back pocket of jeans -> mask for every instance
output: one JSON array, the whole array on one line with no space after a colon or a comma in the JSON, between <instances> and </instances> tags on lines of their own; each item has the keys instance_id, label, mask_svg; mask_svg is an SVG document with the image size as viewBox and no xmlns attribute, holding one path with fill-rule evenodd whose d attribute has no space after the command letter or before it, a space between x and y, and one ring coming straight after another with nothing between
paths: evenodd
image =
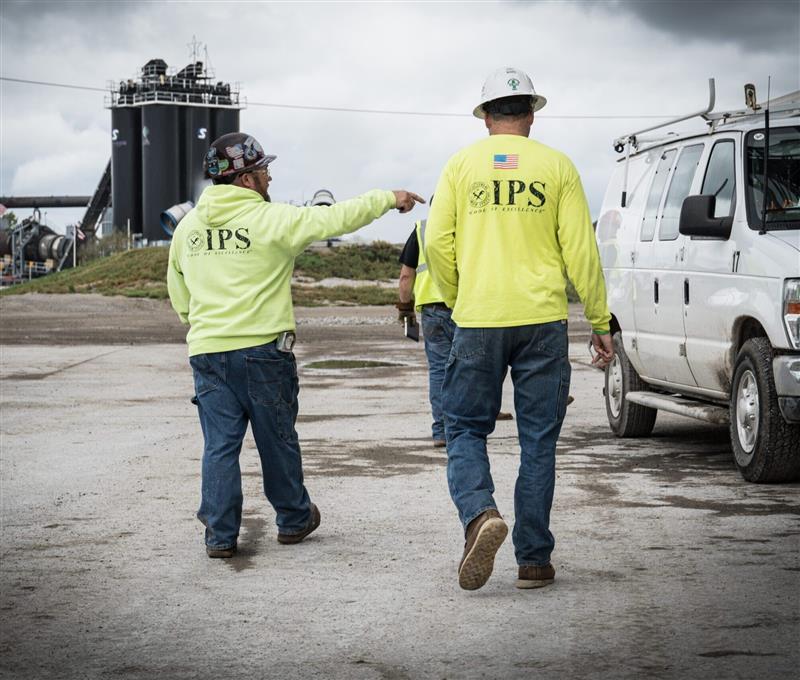
<instances>
[{"instance_id":1,"label":"back pocket of jeans","mask_svg":"<svg viewBox=\"0 0 800 680\"><path fill-rule=\"evenodd\" d=\"M568 341L567 322L562 320L541 324L538 330L539 336L536 345L538 350L546 355L558 358L562 358L568 356Z\"/></svg>"},{"instance_id":2,"label":"back pocket of jeans","mask_svg":"<svg viewBox=\"0 0 800 680\"><path fill-rule=\"evenodd\" d=\"M286 375L286 362L280 359L264 358L248 356L246 360L248 391L250 398L256 403L272 406L282 403L289 403L290 399L288 375Z\"/></svg>"},{"instance_id":3,"label":"back pocket of jeans","mask_svg":"<svg viewBox=\"0 0 800 680\"><path fill-rule=\"evenodd\" d=\"M205 354L199 354L189 358L190 365L193 370L195 393L197 397L216 389L219 383L219 376L214 372L210 361Z\"/></svg>"},{"instance_id":4,"label":"back pocket of jeans","mask_svg":"<svg viewBox=\"0 0 800 680\"><path fill-rule=\"evenodd\" d=\"M481 357L485 355L484 338L484 329L480 328L458 328L455 333L453 341L451 356L463 360L475 357Z\"/></svg>"}]
</instances>

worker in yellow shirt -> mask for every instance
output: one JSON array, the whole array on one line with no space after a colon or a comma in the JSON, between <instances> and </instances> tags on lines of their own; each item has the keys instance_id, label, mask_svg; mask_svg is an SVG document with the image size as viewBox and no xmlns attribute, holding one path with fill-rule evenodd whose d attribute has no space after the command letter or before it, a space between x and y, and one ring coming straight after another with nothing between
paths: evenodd
<instances>
[{"instance_id":1,"label":"worker in yellow shirt","mask_svg":"<svg viewBox=\"0 0 800 680\"><path fill-rule=\"evenodd\" d=\"M277 540L283 544L299 543L320 525L320 513L304 487L300 448L295 426L298 409L298 378L293 350L295 325L291 295L291 278L295 257L311 243L357 230L395 207L403 214L425 199L406 191L373 191L331 206L305 207L271 203L268 190L271 179L269 164L274 160L251 135L233 132L216 139L203 159L206 175L214 184L204 190L197 204L175 228L170 248L167 277L170 302L182 321L190 326L187 339L200 421L204 437L201 501L197 516L204 525L207 556L226 559L236 552L243 503L239 454L249 422L261 460L264 493L276 512Z\"/></svg>"},{"instance_id":2,"label":"worker in yellow shirt","mask_svg":"<svg viewBox=\"0 0 800 680\"><path fill-rule=\"evenodd\" d=\"M567 327L568 307L565 289L568 276L584 305L600 367L613 358L605 284L587 203L576 168L564 154L528 138L535 114L547 101L536 93L528 74L514 68L501 68L488 77L473 115L484 120L490 136L452 155L441 174L427 222L425 252L429 270L457 326L443 384L443 403L448 455L447 482L465 532L465 547L458 571L459 585L468 590L482 587L492 573L495 555L509 530L497 509L486 444L500 407L502 383L510 366L521 455L514 497L515 522L513 536L520 589L552 584L554 573L550 558L555 543L549 525L555 478L555 449L567 405L570 376Z\"/></svg>"}]
</instances>

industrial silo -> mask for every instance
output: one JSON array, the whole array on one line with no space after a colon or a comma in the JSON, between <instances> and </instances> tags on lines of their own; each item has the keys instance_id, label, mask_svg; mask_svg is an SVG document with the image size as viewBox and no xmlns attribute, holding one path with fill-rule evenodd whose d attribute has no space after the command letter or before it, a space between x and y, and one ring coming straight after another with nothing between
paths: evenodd
<instances>
[{"instance_id":1,"label":"industrial silo","mask_svg":"<svg viewBox=\"0 0 800 680\"><path fill-rule=\"evenodd\" d=\"M160 59L151 59L142 69L138 78L121 82L111 90L112 128L112 199L115 229L125 230L130 218L132 233L140 233L149 241L160 241L171 236L171 230L161 227L160 214L189 201L195 202L207 183L203 177L203 158L211 143L217 136L239 130L239 91L228 83L211 81L212 74L204 68L203 62L195 60L177 73L168 69L166 62Z\"/></svg>"},{"instance_id":2,"label":"industrial silo","mask_svg":"<svg viewBox=\"0 0 800 680\"><path fill-rule=\"evenodd\" d=\"M141 156L141 107L118 107L111 110L112 120L112 196L113 222L115 229L126 232L130 220L130 233L142 233L142 205L141 201L142 187Z\"/></svg>"},{"instance_id":3,"label":"industrial silo","mask_svg":"<svg viewBox=\"0 0 800 680\"><path fill-rule=\"evenodd\" d=\"M182 193L180 171L180 131L177 105L151 104L142 107L142 235L149 241L163 240L165 236L160 224L160 215L163 210L182 201Z\"/></svg>"},{"instance_id":4,"label":"industrial silo","mask_svg":"<svg viewBox=\"0 0 800 680\"><path fill-rule=\"evenodd\" d=\"M212 122L213 136L212 141L227 133L239 131L239 122L240 112L238 108L214 108L212 111Z\"/></svg>"},{"instance_id":5,"label":"industrial silo","mask_svg":"<svg viewBox=\"0 0 800 680\"><path fill-rule=\"evenodd\" d=\"M186 106L181 108L181 140L183 145L181 174L183 179L182 193L183 201L188 200L196 202L208 182L204 177L203 168L203 159L212 141L211 118L211 112L209 108L198 106Z\"/></svg>"}]
</instances>

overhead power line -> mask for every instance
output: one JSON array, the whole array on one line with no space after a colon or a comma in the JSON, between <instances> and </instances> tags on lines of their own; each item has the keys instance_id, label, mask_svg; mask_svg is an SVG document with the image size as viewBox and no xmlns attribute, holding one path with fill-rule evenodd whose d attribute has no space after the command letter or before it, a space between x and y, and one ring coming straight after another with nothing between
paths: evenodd
<instances>
[{"instance_id":1,"label":"overhead power line","mask_svg":"<svg viewBox=\"0 0 800 680\"><path fill-rule=\"evenodd\" d=\"M94 87L60 83L49 82L0 76L0 80L20 83L64 88L81 90L107 92L107 88L100 88Z\"/></svg>"},{"instance_id":2,"label":"overhead power line","mask_svg":"<svg viewBox=\"0 0 800 680\"><path fill-rule=\"evenodd\" d=\"M436 112L424 111L407 111L383 109L373 109L308 105L248 101L246 106L252 106L283 109L353 113L390 115L418 116L437 117L472 117L471 113ZM629 119L661 119L675 117L671 114L557 114L537 114L537 118L560 119L604 119L608 120ZM0 80L25 84L64 88L90 91L109 92L108 88L102 88L79 85L0 76Z\"/></svg>"}]
</instances>

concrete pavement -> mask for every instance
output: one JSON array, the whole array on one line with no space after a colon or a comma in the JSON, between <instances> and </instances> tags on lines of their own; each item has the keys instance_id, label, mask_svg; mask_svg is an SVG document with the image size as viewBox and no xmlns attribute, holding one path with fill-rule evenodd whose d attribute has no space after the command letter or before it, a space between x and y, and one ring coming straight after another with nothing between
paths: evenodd
<instances>
[{"instance_id":1,"label":"concrete pavement","mask_svg":"<svg viewBox=\"0 0 800 680\"><path fill-rule=\"evenodd\" d=\"M275 540L274 514L261 493L258 457L249 434L242 454L245 506L239 556L231 560L208 560L196 518L202 441L182 344L6 344L1 347L0 566L0 677L9 678L534 678L790 678L800 663L800 485L749 485L735 471L725 429L661 414L652 439L619 441L608 430L601 392L602 374L588 367L585 347L572 344L574 403L569 409L558 451L558 479L553 514L555 585L541 590L519 591L510 537L499 551L493 576L483 589L468 594L457 587L456 570L463 539L446 487L444 453L430 447L424 352L386 319L391 310L301 309L297 355L301 382L299 430L309 491L322 512L322 527L301 545L281 546ZM500 511L513 523L512 495L518 457L516 422L499 422L489 446ZM331 370L305 368L312 360L351 358L396 363L390 368ZM503 409L512 410L511 381L507 383Z\"/></svg>"}]
</instances>

